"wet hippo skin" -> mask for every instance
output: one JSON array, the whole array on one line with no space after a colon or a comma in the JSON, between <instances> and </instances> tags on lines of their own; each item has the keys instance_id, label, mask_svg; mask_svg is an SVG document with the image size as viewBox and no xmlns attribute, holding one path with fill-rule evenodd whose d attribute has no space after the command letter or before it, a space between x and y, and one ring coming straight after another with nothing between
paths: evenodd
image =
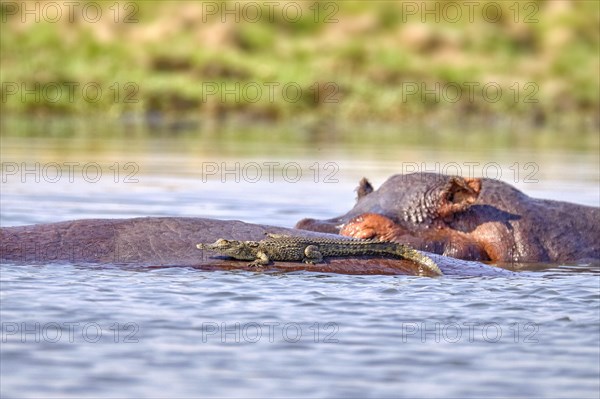
<instances>
[{"instance_id":1,"label":"wet hippo skin","mask_svg":"<svg viewBox=\"0 0 600 399\"><path fill-rule=\"evenodd\" d=\"M3 262L31 264L44 263L100 264L150 267L186 266L209 270L248 269L247 262L223 258L216 254L200 251L194 246L200 242L213 242L220 238L240 240L262 240L266 232L284 234L308 236L318 236L323 234L279 227L251 224L238 221L228 221L199 218L171 218L167 217L153 218L149 217L129 219L92 219L26 226L0 228L1 248L0 256ZM271 270L290 271L301 270L350 274L416 274L418 267L412 262L404 260L368 257L351 257L347 258L329 258L326 262L313 265L291 262L277 262L266 268ZM433 254L431 256L445 274L467 276L511 276L510 272L475 262L468 262Z\"/></svg>"},{"instance_id":2,"label":"wet hippo skin","mask_svg":"<svg viewBox=\"0 0 600 399\"><path fill-rule=\"evenodd\" d=\"M512 263L597 261L600 257L600 208L564 202L532 198L508 184L497 180L482 178L466 178L428 173L416 173L392 176L376 192L365 178L359 183L357 203L354 208L342 216L326 220L302 219L295 228L340 234L360 238L376 238L409 244L418 249L462 259Z\"/></svg>"}]
</instances>

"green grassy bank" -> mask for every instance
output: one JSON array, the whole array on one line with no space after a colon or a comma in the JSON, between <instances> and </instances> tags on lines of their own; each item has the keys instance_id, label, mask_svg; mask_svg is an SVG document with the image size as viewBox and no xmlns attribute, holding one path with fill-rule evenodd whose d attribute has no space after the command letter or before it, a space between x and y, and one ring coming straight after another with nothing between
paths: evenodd
<instances>
[{"instance_id":1,"label":"green grassy bank","mask_svg":"<svg viewBox=\"0 0 600 399\"><path fill-rule=\"evenodd\" d=\"M63 8L61 19L44 7L48 2L38 2L39 23L33 14L24 13L24 3L2 1L1 69L3 113L32 115L82 115L139 116L166 115L177 118L184 114L213 119L235 118L253 121L283 121L298 117L318 121L374 122L436 121L460 124L471 118L485 124L498 119L524 121L532 126L567 125L590 131L598 128L599 89L599 3L595 1L554 1L544 2L475 2L471 10L461 2L410 2L298 1L266 3L173 1L123 2L78 2L71 19ZM81 13L87 3L101 6L102 17L95 21L90 9Z\"/></svg>"}]
</instances>

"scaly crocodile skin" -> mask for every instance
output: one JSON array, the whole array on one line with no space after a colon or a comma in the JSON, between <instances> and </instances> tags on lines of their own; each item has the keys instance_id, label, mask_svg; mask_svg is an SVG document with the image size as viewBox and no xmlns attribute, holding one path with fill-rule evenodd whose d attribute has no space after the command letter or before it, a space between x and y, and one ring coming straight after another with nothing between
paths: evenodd
<instances>
[{"instance_id":1,"label":"scaly crocodile skin","mask_svg":"<svg viewBox=\"0 0 600 399\"><path fill-rule=\"evenodd\" d=\"M311 264L322 262L324 257L375 256L393 257L413 261L434 275L439 275L443 274L438 266L433 260L414 249L398 243L372 240L321 238L310 238L270 234L267 239L260 241L240 241L220 239L212 244L197 243L197 248L215 252L232 257L239 260L249 260L251 266L261 266L266 265L273 261L303 261Z\"/></svg>"}]
</instances>

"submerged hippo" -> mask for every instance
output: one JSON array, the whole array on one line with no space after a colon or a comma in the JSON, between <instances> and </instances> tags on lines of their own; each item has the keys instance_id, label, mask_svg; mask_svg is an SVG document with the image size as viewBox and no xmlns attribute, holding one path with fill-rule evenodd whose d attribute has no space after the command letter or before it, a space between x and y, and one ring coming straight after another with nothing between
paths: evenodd
<instances>
[{"instance_id":1,"label":"submerged hippo","mask_svg":"<svg viewBox=\"0 0 600 399\"><path fill-rule=\"evenodd\" d=\"M359 183L357 204L343 216L327 220L303 219L295 227L300 229L341 234L359 238L376 238L404 243L419 249L462 259L510 263L592 261L600 259L600 208L532 198L508 184L496 180L484 178L466 178L429 173L416 173L392 176L376 192L365 178Z\"/></svg>"},{"instance_id":2,"label":"submerged hippo","mask_svg":"<svg viewBox=\"0 0 600 399\"><path fill-rule=\"evenodd\" d=\"M218 257L219 254L196 249L197 243L212 243L221 238L244 241L258 241L265 238L265 232L304 237L332 237L330 235L280 227L252 224L242 222L197 218L165 217L150 217L129 219L92 219L26 226L0 228L0 261L19 264L58 263L113 265L135 267L154 267L187 266L208 270L251 269L246 261L239 261L228 258ZM288 271L303 270L319 272L354 274L400 274L417 275L419 267L416 263L401 259L351 256L344 258L332 258L316 264L307 264L300 262L275 262L270 266L273 270ZM510 276L511 272L476 262L468 262L433 254L428 254L445 275L476 276Z\"/></svg>"}]
</instances>

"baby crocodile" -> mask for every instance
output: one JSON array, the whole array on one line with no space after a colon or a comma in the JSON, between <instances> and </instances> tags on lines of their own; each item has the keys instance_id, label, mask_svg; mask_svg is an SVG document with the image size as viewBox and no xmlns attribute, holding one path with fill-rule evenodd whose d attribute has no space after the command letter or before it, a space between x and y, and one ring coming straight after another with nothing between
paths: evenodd
<instances>
[{"instance_id":1,"label":"baby crocodile","mask_svg":"<svg viewBox=\"0 0 600 399\"><path fill-rule=\"evenodd\" d=\"M310 264L322 262L324 257L346 257L355 255L360 256L378 255L409 260L415 262L435 275L443 275L437 264L430 258L422 254L414 249L398 243L373 240L318 238L313 238L268 234L268 238L261 241L240 241L219 239L213 244L198 243L196 248L217 252L241 260L253 261L248 266L257 267L268 264L272 261L303 261Z\"/></svg>"}]
</instances>

